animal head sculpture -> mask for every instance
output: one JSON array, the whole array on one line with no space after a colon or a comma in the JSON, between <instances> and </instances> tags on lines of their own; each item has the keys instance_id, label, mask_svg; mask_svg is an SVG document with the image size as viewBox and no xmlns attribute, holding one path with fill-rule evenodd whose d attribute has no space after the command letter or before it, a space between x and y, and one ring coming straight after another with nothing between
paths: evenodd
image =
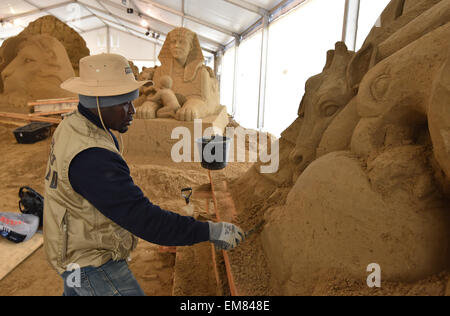
<instances>
[{"instance_id":1,"label":"animal head sculpture","mask_svg":"<svg viewBox=\"0 0 450 316\"><path fill-rule=\"evenodd\" d=\"M332 121L346 105L354 95L355 91L349 87L346 76L346 71L350 61L354 54L348 50L344 43L338 42L335 47L335 51L329 51L327 55L327 63L322 73L311 78L306 82L305 94L300 105L299 112L299 116L302 120L298 134L295 148L291 154L291 159L296 166L295 179L316 157L316 149L322 137L323 133Z\"/></svg>"}]
</instances>

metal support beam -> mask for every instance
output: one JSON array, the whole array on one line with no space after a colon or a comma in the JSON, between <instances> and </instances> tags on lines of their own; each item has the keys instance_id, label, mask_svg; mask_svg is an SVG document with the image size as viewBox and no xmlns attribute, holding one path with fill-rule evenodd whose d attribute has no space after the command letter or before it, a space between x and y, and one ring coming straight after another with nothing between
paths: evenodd
<instances>
[{"instance_id":1,"label":"metal support beam","mask_svg":"<svg viewBox=\"0 0 450 316\"><path fill-rule=\"evenodd\" d=\"M270 10L270 18L269 23L283 15L307 1L308 0L284 0L281 2L275 7Z\"/></svg>"},{"instance_id":2,"label":"metal support beam","mask_svg":"<svg viewBox=\"0 0 450 316\"><path fill-rule=\"evenodd\" d=\"M186 26L185 25L185 16L184 18L185 10L185 0L182 0L182 4L181 2L182 7L182 11L183 15L182 20L182 27Z\"/></svg>"},{"instance_id":3,"label":"metal support beam","mask_svg":"<svg viewBox=\"0 0 450 316\"><path fill-rule=\"evenodd\" d=\"M263 8L260 7L251 3L247 2L244 0L223 0L226 2L246 10L250 12L252 12L262 16L264 16L268 14L268 11Z\"/></svg>"},{"instance_id":4,"label":"metal support beam","mask_svg":"<svg viewBox=\"0 0 450 316\"><path fill-rule=\"evenodd\" d=\"M111 51L111 40L110 27L108 24L106 27L106 49L107 53L110 53Z\"/></svg>"},{"instance_id":5,"label":"metal support beam","mask_svg":"<svg viewBox=\"0 0 450 316\"><path fill-rule=\"evenodd\" d=\"M91 15L84 16L79 18L67 20L62 21L65 23L67 23L74 22L83 20L88 19L93 17L97 17L93 14L89 14Z\"/></svg>"},{"instance_id":6,"label":"metal support beam","mask_svg":"<svg viewBox=\"0 0 450 316\"><path fill-rule=\"evenodd\" d=\"M350 51L355 51L356 47L359 18L360 0L346 0L345 5L344 20L342 36L342 40L347 46Z\"/></svg>"},{"instance_id":7,"label":"metal support beam","mask_svg":"<svg viewBox=\"0 0 450 316\"><path fill-rule=\"evenodd\" d=\"M273 8L264 15L269 17L269 24L282 15L297 7L303 3L308 0L284 0L277 5L277 6ZM263 18L260 18L252 25L240 34L242 40L247 38L259 30L263 25ZM227 48L234 42L231 41L225 45ZM226 1L228 0L223 0Z\"/></svg>"},{"instance_id":8,"label":"metal support beam","mask_svg":"<svg viewBox=\"0 0 450 316\"><path fill-rule=\"evenodd\" d=\"M233 87L232 108L232 116L233 118L236 114L237 108L237 100L238 82L237 77L238 79L239 71L239 53L240 43L241 39L240 36L236 36L235 39L235 44L234 48L235 48L234 64L233 83Z\"/></svg>"},{"instance_id":9,"label":"metal support beam","mask_svg":"<svg viewBox=\"0 0 450 316\"><path fill-rule=\"evenodd\" d=\"M112 16L112 12L102 4L100 0L96 0L97 3L116 20L116 24L120 25L121 27L125 28L126 31L130 34L132 34L128 27L127 27L122 23L122 19L113 15Z\"/></svg>"},{"instance_id":10,"label":"metal support beam","mask_svg":"<svg viewBox=\"0 0 450 316\"><path fill-rule=\"evenodd\" d=\"M81 6L96 17L104 24L104 28L105 27L109 26L103 21L103 19L93 12L92 9L91 9L85 5L83 5L85 4L76 0L74 0L74 2Z\"/></svg>"},{"instance_id":11,"label":"metal support beam","mask_svg":"<svg viewBox=\"0 0 450 316\"><path fill-rule=\"evenodd\" d=\"M107 26L99 26L101 27L97 27L90 29L86 30L82 32L79 33L81 34L87 33L95 31L102 29L103 29Z\"/></svg>"},{"instance_id":12,"label":"metal support beam","mask_svg":"<svg viewBox=\"0 0 450 316\"><path fill-rule=\"evenodd\" d=\"M268 30L269 20L269 16L267 15L263 17L262 39L261 44L261 50L260 73L259 93L258 108L258 119L257 126L260 131L264 128L265 118L265 107L266 93L265 95L266 87L267 64L268 52L268 42L269 34Z\"/></svg>"},{"instance_id":13,"label":"metal support beam","mask_svg":"<svg viewBox=\"0 0 450 316\"><path fill-rule=\"evenodd\" d=\"M148 41L156 45L161 45L158 41L152 38L142 37L134 34L130 34L127 32L125 32L121 29L113 25L108 25L109 28L115 30L124 34L126 34L139 39L143 40Z\"/></svg>"}]
</instances>

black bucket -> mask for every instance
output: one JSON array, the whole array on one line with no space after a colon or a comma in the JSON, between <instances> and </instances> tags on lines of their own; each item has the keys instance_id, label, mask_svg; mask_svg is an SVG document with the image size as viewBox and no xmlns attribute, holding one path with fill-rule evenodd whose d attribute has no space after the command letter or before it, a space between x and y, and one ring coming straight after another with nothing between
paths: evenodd
<instances>
[{"instance_id":1,"label":"black bucket","mask_svg":"<svg viewBox=\"0 0 450 316\"><path fill-rule=\"evenodd\" d=\"M230 143L231 139L220 135L215 135L215 136L196 139L195 142L199 151L201 151L200 154L202 160L201 164L203 168L210 170L222 170L227 166L230 147Z\"/></svg>"}]
</instances>

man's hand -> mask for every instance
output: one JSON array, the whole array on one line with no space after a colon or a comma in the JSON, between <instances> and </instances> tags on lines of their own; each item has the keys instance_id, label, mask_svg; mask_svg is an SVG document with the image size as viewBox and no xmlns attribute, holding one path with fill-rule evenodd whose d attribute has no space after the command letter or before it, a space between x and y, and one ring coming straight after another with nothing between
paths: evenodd
<instances>
[{"instance_id":1,"label":"man's hand","mask_svg":"<svg viewBox=\"0 0 450 316\"><path fill-rule=\"evenodd\" d=\"M214 223L209 220L210 242L214 243L216 249L230 250L236 247L239 243L243 241L245 237L245 233L238 227L233 224L224 222Z\"/></svg>"}]
</instances>

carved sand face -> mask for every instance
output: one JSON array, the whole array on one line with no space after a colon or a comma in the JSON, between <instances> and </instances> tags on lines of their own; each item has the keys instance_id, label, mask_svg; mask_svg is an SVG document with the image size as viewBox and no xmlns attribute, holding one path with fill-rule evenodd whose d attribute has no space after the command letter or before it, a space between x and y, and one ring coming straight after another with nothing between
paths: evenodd
<instances>
[{"instance_id":1,"label":"carved sand face","mask_svg":"<svg viewBox=\"0 0 450 316\"><path fill-rule=\"evenodd\" d=\"M175 34L171 36L169 46L170 44L170 49L171 53L175 60L176 60L183 66L185 65L187 58L192 48L192 41L191 37L187 35L182 36L184 35L181 33L179 34Z\"/></svg>"},{"instance_id":2,"label":"carved sand face","mask_svg":"<svg viewBox=\"0 0 450 316\"><path fill-rule=\"evenodd\" d=\"M329 66L320 74L309 79L305 88L305 94L300 107L299 115L302 120L301 128L298 135L295 149L291 152L291 159L297 167L294 176L295 180L298 176L316 157L316 150L324 132L331 122L350 100L353 95L347 85L345 72L348 64L352 56L347 50L338 45L336 52L331 57L333 59L328 61Z\"/></svg>"},{"instance_id":3,"label":"carved sand face","mask_svg":"<svg viewBox=\"0 0 450 316\"><path fill-rule=\"evenodd\" d=\"M450 25L439 29L418 40L413 44L395 53L372 68L362 80L356 100L359 114L362 118L355 130L352 141L352 150L363 156L368 156L370 152L386 146L399 146L405 143L417 143L420 137L428 128L426 124L430 125L429 119L430 99L434 79L447 56L449 47L444 38L448 38L450 31Z\"/></svg>"},{"instance_id":4,"label":"carved sand face","mask_svg":"<svg viewBox=\"0 0 450 316\"><path fill-rule=\"evenodd\" d=\"M16 56L1 73L4 86L4 94L18 94L30 97L36 99L40 98L57 97L61 94L60 84L69 77L73 75L73 70L66 54L63 46L53 38L39 36L25 41L20 45ZM45 47L38 42L43 39L48 42Z\"/></svg>"}]
</instances>

